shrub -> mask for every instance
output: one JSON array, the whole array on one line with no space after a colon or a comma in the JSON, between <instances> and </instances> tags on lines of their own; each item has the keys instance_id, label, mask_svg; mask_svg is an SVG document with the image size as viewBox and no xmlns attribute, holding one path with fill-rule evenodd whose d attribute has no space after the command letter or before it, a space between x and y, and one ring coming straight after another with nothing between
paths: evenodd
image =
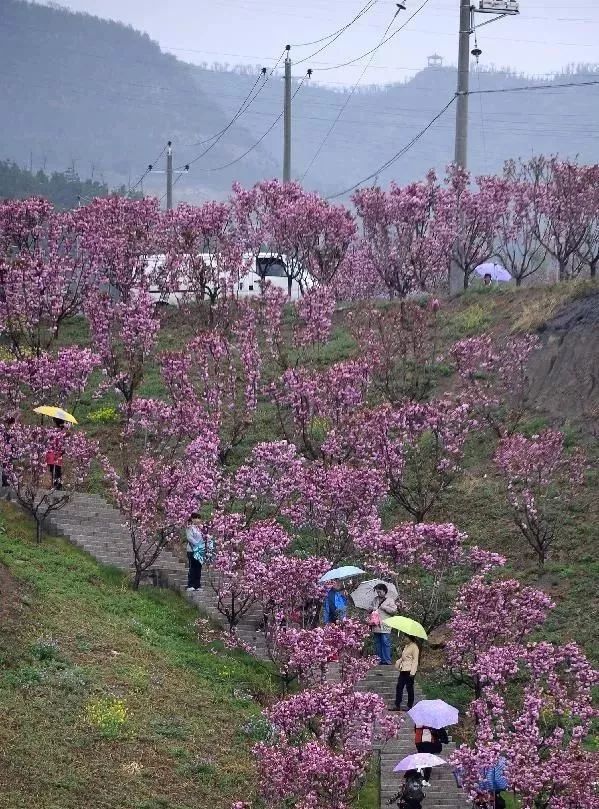
<instances>
[{"instance_id":1,"label":"shrub","mask_svg":"<svg viewBox=\"0 0 599 809\"><path fill-rule=\"evenodd\" d=\"M88 704L86 711L86 716L88 721L91 726L97 728L105 738L117 738L123 726L127 721L128 713L124 700L111 697L105 697Z\"/></svg>"},{"instance_id":2,"label":"shrub","mask_svg":"<svg viewBox=\"0 0 599 809\"><path fill-rule=\"evenodd\" d=\"M105 424L114 423L119 420L119 415L117 409L112 406L105 406L89 413L87 420L95 424Z\"/></svg>"}]
</instances>

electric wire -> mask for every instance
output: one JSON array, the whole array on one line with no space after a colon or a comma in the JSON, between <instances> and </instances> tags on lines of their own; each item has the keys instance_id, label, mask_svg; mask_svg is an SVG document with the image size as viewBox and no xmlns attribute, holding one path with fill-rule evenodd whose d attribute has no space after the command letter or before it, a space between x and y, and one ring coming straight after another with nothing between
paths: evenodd
<instances>
[{"instance_id":1,"label":"electric wire","mask_svg":"<svg viewBox=\"0 0 599 809\"><path fill-rule=\"evenodd\" d=\"M356 189L367 181L376 177L388 168L414 146L423 136L443 115L452 105L458 96L454 95L434 117L430 120L428 124L424 127L401 149L369 175L348 188L334 194L326 197L327 200L335 199L345 195Z\"/></svg>"},{"instance_id":2,"label":"electric wire","mask_svg":"<svg viewBox=\"0 0 599 809\"><path fill-rule=\"evenodd\" d=\"M509 88L484 89L469 91L468 95L517 92L543 90L561 88L586 87L599 85L599 80L594 81L559 83L543 85L531 85Z\"/></svg>"},{"instance_id":3,"label":"electric wire","mask_svg":"<svg viewBox=\"0 0 599 809\"><path fill-rule=\"evenodd\" d=\"M306 47L319 44L334 37L339 36L350 27L376 4L377 0L370 0L358 13L351 21L341 28L328 35L316 40L308 42L291 44L291 47Z\"/></svg>"},{"instance_id":4,"label":"electric wire","mask_svg":"<svg viewBox=\"0 0 599 809\"><path fill-rule=\"evenodd\" d=\"M153 162L149 163L146 169L135 184L129 188L128 193L130 194L135 191L137 187L141 185L146 176L152 171L153 167L158 161L166 151L168 144L167 142Z\"/></svg>"},{"instance_id":5,"label":"electric wire","mask_svg":"<svg viewBox=\"0 0 599 809\"><path fill-rule=\"evenodd\" d=\"M355 82L327 132L322 140L308 165L301 177L301 183L303 181L318 158L327 141L348 105L352 98L357 87L369 68L376 53L376 48L369 60L363 69L356 82ZM386 28L381 38L382 43L393 24L399 12L398 8Z\"/></svg>"},{"instance_id":6,"label":"electric wire","mask_svg":"<svg viewBox=\"0 0 599 809\"><path fill-rule=\"evenodd\" d=\"M385 38L375 47L355 58L346 62L331 66L320 68L319 71L327 71L334 70L351 65L374 53L385 44L393 38L409 24L424 8L431 0L425 0L408 18L402 25Z\"/></svg>"},{"instance_id":7,"label":"electric wire","mask_svg":"<svg viewBox=\"0 0 599 809\"><path fill-rule=\"evenodd\" d=\"M242 103L234 115L232 121L216 133L208 138L194 143L190 144L190 148L204 145L224 135L233 122L236 121L245 110L247 104L248 108L255 99L254 97L250 103L249 101L255 89L264 73L260 73Z\"/></svg>"},{"instance_id":8,"label":"electric wire","mask_svg":"<svg viewBox=\"0 0 599 809\"><path fill-rule=\"evenodd\" d=\"M284 49L277 61L269 73L267 77L252 99L248 103L244 102L232 119L221 132L214 142L198 155L181 166L176 168L181 169L187 167L195 163L207 154L219 141L222 137L233 125L236 121L249 107L256 99L264 87L266 83L272 76L285 53ZM260 75L254 84L254 88L260 79Z\"/></svg>"},{"instance_id":9,"label":"electric wire","mask_svg":"<svg viewBox=\"0 0 599 809\"><path fill-rule=\"evenodd\" d=\"M364 7L363 11L344 27L341 29L325 44L308 56L294 63L297 65L310 61L317 55L323 51L331 45L363 14L372 9L372 7L376 4L377 0L370 0L368 4Z\"/></svg>"},{"instance_id":10,"label":"electric wire","mask_svg":"<svg viewBox=\"0 0 599 809\"><path fill-rule=\"evenodd\" d=\"M201 171L211 172L223 170L239 162L255 149L268 135L274 128L284 115L282 111L275 119L270 126L256 142L241 155L229 162L220 166L203 169ZM291 101L293 101L306 80L308 73L306 74L299 83L292 96Z\"/></svg>"}]
</instances>

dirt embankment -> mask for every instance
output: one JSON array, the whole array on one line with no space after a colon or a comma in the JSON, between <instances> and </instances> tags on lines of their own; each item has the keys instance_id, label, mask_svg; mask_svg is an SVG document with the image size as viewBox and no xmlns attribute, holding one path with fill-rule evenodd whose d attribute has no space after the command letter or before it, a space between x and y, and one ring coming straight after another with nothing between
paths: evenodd
<instances>
[{"instance_id":1,"label":"dirt embankment","mask_svg":"<svg viewBox=\"0 0 599 809\"><path fill-rule=\"evenodd\" d=\"M530 391L529 400L531 407L556 420L571 420L582 421L599 426L599 292L584 298L573 300L563 307L539 332L544 349L534 354L529 365Z\"/></svg>"}]
</instances>

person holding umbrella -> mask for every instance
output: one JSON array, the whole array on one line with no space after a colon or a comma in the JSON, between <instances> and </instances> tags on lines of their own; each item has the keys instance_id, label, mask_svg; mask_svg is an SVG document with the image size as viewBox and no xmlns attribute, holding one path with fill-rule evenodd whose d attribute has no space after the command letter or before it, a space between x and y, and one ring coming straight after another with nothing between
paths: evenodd
<instances>
[{"instance_id":1,"label":"person holding umbrella","mask_svg":"<svg viewBox=\"0 0 599 809\"><path fill-rule=\"evenodd\" d=\"M383 622L388 618L397 614L397 608L394 600L388 596L389 591L386 583L380 582L375 585L374 590L375 595L370 605L371 612L369 622L372 627L376 653L379 658L380 665L391 665L392 661L391 654L391 627Z\"/></svg>"},{"instance_id":2,"label":"person holding umbrella","mask_svg":"<svg viewBox=\"0 0 599 809\"><path fill-rule=\"evenodd\" d=\"M323 584L329 584L330 586L324 601L323 618L325 624L334 623L341 621L346 617L349 605L344 580L350 579L353 576L365 573L361 568L350 565L346 565L329 571L319 578L319 582Z\"/></svg>"},{"instance_id":3,"label":"person holding umbrella","mask_svg":"<svg viewBox=\"0 0 599 809\"><path fill-rule=\"evenodd\" d=\"M450 741L445 727L458 724L459 710L440 699L434 700L421 700L407 713L415 724L415 745L419 753L427 753L438 755L442 752L442 746ZM424 786L430 786L430 776L432 771L431 767L424 767Z\"/></svg>"},{"instance_id":4,"label":"person holding umbrella","mask_svg":"<svg viewBox=\"0 0 599 809\"><path fill-rule=\"evenodd\" d=\"M327 593L324 603L323 618L325 624L336 623L342 620L346 617L348 608L348 597L346 592L344 583L339 580L330 580L331 586Z\"/></svg>"},{"instance_id":5,"label":"person holding umbrella","mask_svg":"<svg viewBox=\"0 0 599 809\"><path fill-rule=\"evenodd\" d=\"M399 711L402 710L401 705L404 689L407 691L407 710L410 710L414 704L414 686L415 676L418 670L420 650L413 637L406 634L405 637L406 641L400 657L396 662L395 666L399 673L396 689L395 707L391 710Z\"/></svg>"}]
</instances>

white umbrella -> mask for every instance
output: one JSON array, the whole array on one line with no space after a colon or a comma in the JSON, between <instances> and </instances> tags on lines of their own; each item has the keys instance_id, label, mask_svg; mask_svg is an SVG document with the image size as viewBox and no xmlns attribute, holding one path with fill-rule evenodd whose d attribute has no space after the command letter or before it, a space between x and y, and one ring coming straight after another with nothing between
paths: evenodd
<instances>
[{"instance_id":1,"label":"white umbrella","mask_svg":"<svg viewBox=\"0 0 599 809\"><path fill-rule=\"evenodd\" d=\"M507 269L499 264L488 262L489 263L484 263L476 267L475 271L479 276L483 277L488 274L493 281L497 281L508 282L512 280L512 277Z\"/></svg>"},{"instance_id":2,"label":"white umbrella","mask_svg":"<svg viewBox=\"0 0 599 809\"><path fill-rule=\"evenodd\" d=\"M371 609L372 602L376 594L375 587L380 584L384 584L387 588L387 597L394 599L398 599L398 592L394 584L377 579L362 582L355 591L350 594L356 608L367 610Z\"/></svg>"},{"instance_id":3,"label":"white umbrella","mask_svg":"<svg viewBox=\"0 0 599 809\"><path fill-rule=\"evenodd\" d=\"M324 583L335 580L340 580L364 573L364 571L357 566L343 566L329 571L319 578L319 582Z\"/></svg>"}]
</instances>

